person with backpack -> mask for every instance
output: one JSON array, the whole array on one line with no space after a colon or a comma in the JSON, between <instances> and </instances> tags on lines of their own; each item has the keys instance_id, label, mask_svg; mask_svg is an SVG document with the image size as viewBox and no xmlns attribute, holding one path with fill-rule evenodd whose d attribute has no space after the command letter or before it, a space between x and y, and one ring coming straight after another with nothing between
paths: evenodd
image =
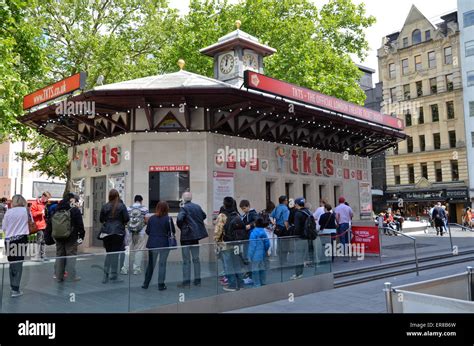
<instances>
[{"instance_id":1,"label":"person with backpack","mask_svg":"<svg viewBox=\"0 0 474 346\"><path fill-rule=\"evenodd\" d=\"M266 269L268 266L267 260L268 256L268 252L270 247L270 242L268 238L264 229L266 226L262 218L257 218L255 222L255 227L252 229L249 240L248 257L251 263L252 273L252 278L254 287L259 287L266 284Z\"/></svg>"},{"instance_id":2,"label":"person with backpack","mask_svg":"<svg viewBox=\"0 0 474 346\"><path fill-rule=\"evenodd\" d=\"M288 197L283 195L279 197L279 204L272 212L270 216L272 218L275 229L274 231L278 238L278 245L279 249L280 263L282 267L288 262L289 245L289 241L285 239L280 239L290 235L288 231L290 227L289 222L290 211L288 207Z\"/></svg>"},{"instance_id":3,"label":"person with backpack","mask_svg":"<svg viewBox=\"0 0 474 346\"><path fill-rule=\"evenodd\" d=\"M130 219L127 208L121 201L118 191L114 189L109 190L108 202L102 208L100 213L99 220L103 225L99 233L98 239L103 240L104 247L107 253L114 252L118 252L123 250L124 239L125 235L125 227ZM118 277L119 254L115 253L110 255L106 254L104 265L104 277L102 282L105 284L109 282L116 283L123 282L123 280Z\"/></svg>"},{"instance_id":4,"label":"person with backpack","mask_svg":"<svg viewBox=\"0 0 474 346\"><path fill-rule=\"evenodd\" d=\"M46 206L48 201L51 197L51 194L46 191L42 193L41 197L32 202L30 208L33 219L36 225L38 231L36 234L36 242L39 250L34 260L37 261L41 261L45 260L45 244L44 231L46 228Z\"/></svg>"},{"instance_id":5,"label":"person with backpack","mask_svg":"<svg viewBox=\"0 0 474 346\"><path fill-rule=\"evenodd\" d=\"M245 234L246 228L239 214L236 209L234 199L231 197L225 197L223 201L223 208L221 214L225 215L225 220L222 216L221 219L225 221L220 239L225 244L221 251L224 263L224 268L228 284L222 288L226 291L237 291L242 287L243 283L241 251L240 243L238 241L241 234Z\"/></svg>"},{"instance_id":6,"label":"person with backpack","mask_svg":"<svg viewBox=\"0 0 474 346\"><path fill-rule=\"evenodd\" d=\"M81 211L75 204L76 199L74 193L67 193L63 199L57 206L51 218L51 234L56 244L56 256L58 257L55 264L56 278L57 282L70 281L78 281L81 279L76 273L76 259L78 247L82 243L85 236L84 226ZM66 279L64 275L66 271L68 275ZM64 258L71 256L70 258Z\"/></svg>"},{"instance_id":7,"label":"person with backpack","mask_svg":"<svg viewBox=\"0 0 474 346\"><path fill-rule=\"evenodd\" d=\"M137 275L141 273L141 265L143 258L143 253L147 242L145 230L146 227L145 222L145 216L149 213L148 208L143 205L143 197L137 194L134 198L134 204L128 208L128 211L130 219L127 226L127 235L126 240L129 251L125 255L124 262L121 271L121 275L127 275L129 270L129 264L133 262L133 274Z\"/></svg>"},{"instance_id":8,"label":"person with backpack","mask_svg":"<svg viewBox=\"0 0 474 346\"><path fill-rule=\"evenodd\" d=\"M184 203L180 208L177 218L177 224L181 231L180 238L180 243L182 247L183 271L183 282L177 286L180 288L191 288L191 256L194 269L194 286L201 286L201 271L199 255L200 251L199 240L209 237L204 222L207 216L206 214L199 205L192 202L192 193L188 191L183 193L182 198Z\"/></svg>"},{"instance_id":9,"label":"person with backpack","mask_svg":"<svg viewBox=\"0 0 474 346\"><path fill-rule=\"evenodd\" d=\"M295 220L294 235L299 238L294 240L295 258L295 274L289 279L293 280L303 278L304 260L306 258L308 251L308 240L315 240L317 235L316 230L316 226L313 215L305 206L305 199L301 197L295 200L296 213L295 214Z\"/></svg>"},{"instance_id":10,"label":"person with backpack","mask_svg":"<svg viewBox=\"0 0 474 346\"><path fill-rule=\"evenodd\" d=\"M438 202L436 206L434 208L432 214L432 218L433 218L437 234L438 235L443 236L443 230L445 226L444 218L445 219L446 218L446 214L444 210L441 205L441 202Z\"/></svg>"}]
</instances>

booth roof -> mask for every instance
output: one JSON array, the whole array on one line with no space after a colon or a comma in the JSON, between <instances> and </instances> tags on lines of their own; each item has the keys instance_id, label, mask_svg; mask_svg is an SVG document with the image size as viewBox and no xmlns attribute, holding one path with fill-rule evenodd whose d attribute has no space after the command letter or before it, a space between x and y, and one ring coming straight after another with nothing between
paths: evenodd
<instances>
[{"instance_id":1,"label":"booth roof","mask_svg":"<svg viewBox=\"0 0 474 346\"><path fill-rule=\"evenodd\" d=\"M226 83L218 80L193 73L183 70L173 73L151 76L115 83L95 87L93 90L98 91L129 90L151 90L168 89L191 88L193 89L198 88L238 88Z\"/></svg>"}]
</instances>

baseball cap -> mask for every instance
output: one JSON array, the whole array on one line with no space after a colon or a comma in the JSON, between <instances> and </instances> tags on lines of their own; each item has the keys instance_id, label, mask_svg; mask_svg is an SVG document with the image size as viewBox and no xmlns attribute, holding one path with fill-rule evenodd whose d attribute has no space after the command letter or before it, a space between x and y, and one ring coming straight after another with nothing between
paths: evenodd
<instances>
[{"instance_id":1,"label":"baseball cap","mask_svg":"<svg viewBox=\"0 0 474 346\"><path fill-rule=\"evenodd\" d=\"M298 206L304 207L305 203L305 199L302 197L295 199L295 204L300 205Z\"/></svg>"},{"instance_id":2,"label":"baseball cap","mask_svg":"<svg viewBox=\"0 0 474 346\"><path fill-rule=\"evenodd\" d=\"M338 201L340 202L338 203L344 203L345 202L345 198L341 196L341 198L340 196Z\"/></svg>"}]
</instances>

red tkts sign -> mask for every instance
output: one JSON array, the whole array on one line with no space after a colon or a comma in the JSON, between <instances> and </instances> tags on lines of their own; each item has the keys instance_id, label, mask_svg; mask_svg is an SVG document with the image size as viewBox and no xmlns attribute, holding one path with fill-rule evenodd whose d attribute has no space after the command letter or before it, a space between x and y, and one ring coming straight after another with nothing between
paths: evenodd
<instances>
[{"instance_id":1,"label":"red tkts sign","mask_svg":"<svg viewBox=\"0 0 474 346\"><path fill-rule=\"evenodd\" d=\"M149 168L149 172L169 172L184 171L188 171L190 170L190 166L188 165L167 165L163 166L150 166Z\"/></svg>"},{"instance_id":2,"label":"red tkts sign","mask_svg":"<svg viewBox=\"0 0 474 346\"><path fill-rule=\"evenodd\" d=\"M404 127L402 120L357 105L343 100L316 92L306 88L268 77L263 75L246 69L245 74L244 84L246 88L253 89L281 96L286 98L295 100L346 114L350 116L368 121L391 127L402 131Z\"/></svg>"},{"instance_id":3,"label":"red tkts sign","mask_svg":"<svg viewBox=\"0 0 474 346\"><path fill-rule=\"evenodd\" d=\"M378 227L374 226L352 226L352 237L351 244L359 244L364 247L364 252L371 254L380 254L380 249L379 232Z\"/></svg>"},{"instance_id":4,"label":"red tkts sign","mask_svg":"<svg viewBox=\"0 0 474 346\"><path fill-rule=\"evenodd\" d=\"M23 109L25 110L33 107L58 97L72 92L79 89L84 89L86 81L86 76L87 76L85 72L81 72L48 86L34 92L30 94L25 96L23 100Z\"/></svg>"}]
</instances>

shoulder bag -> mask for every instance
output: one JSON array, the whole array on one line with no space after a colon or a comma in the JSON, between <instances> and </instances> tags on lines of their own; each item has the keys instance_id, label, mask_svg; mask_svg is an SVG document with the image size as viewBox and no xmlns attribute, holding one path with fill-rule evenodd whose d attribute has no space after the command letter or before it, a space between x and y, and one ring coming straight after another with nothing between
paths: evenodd
<instances>
[{"instance_id":1,"label":"shoulder bag","mask_svg":"<svg viewBox=\"0 0 474 346\"><path fill-rule=\"evenodd\" d=\"M172 231L172 220L170 216L169 218L169 230L168 237L169 247L177 247L177 241L175 235Z\"/></svg>"},{"instance_id":2,"label":"shoulder bag","mask_svg":"<svg viewBox=\"0 0 474 346\"><path fill-rule=\"evenodd\" d=\"M36 224L32 218L31 215L30 208L28 207L26 207L27 213L28 222L29 234L35 234L39 231L37 228Z\"/></svg>"}]
</instances>

